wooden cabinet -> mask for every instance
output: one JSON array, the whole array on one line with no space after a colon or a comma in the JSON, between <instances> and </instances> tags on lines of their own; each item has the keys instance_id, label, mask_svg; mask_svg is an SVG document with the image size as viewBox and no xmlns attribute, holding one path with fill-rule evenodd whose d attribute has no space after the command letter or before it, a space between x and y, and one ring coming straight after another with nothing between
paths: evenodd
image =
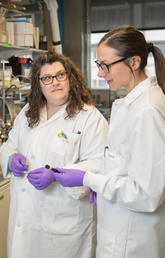
<instances>
[{"instance_id":1,"label":"wooden cabinet","mask_svg":"<svg viewBox=\"0 0 165 258\"><path fill-rule=\"evenodd\" d=\"M7 237L8 224L9 210L10 195L9 192L9 180L3 179L4 180L0 181L0 258L4 258L6 257L6 253Z\"/></svg>"}]
</instances>

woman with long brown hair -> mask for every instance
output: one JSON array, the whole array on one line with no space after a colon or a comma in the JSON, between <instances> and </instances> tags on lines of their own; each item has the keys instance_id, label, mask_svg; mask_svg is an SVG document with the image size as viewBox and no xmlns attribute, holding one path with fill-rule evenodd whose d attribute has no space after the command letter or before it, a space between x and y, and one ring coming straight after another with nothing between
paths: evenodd
<instances>
[{"instance_id":1,"label":"woman with long brown hair","mask_svg":"<svg viewBox=\"0 0 165 258\"><path fill-rule=\"evenodd\" d=\"M64 168L57 170L63 174L56 174L56 180L60 182L63 186L72 186L83 185L92 188L97 194L98 227L97 250L96 258L140 258L144 257L155 258L164 258L165 254L165 141L165 59L159 48L153 44L146 41L142 32L131 26L121 26L111 30L105 34L99 43L97 51L97 59L96 63L99 69L98 76L104 78L111 90L116 90L124 87L128 93L124 98L115 100L112 106L108 140L105 149L105 155L101 173L96 174L86 171L68 170ZM147 63L147 58L151 52L154 58L156 75L152 77L148 77L145 70Z\"/></svg>"}]
</instances>

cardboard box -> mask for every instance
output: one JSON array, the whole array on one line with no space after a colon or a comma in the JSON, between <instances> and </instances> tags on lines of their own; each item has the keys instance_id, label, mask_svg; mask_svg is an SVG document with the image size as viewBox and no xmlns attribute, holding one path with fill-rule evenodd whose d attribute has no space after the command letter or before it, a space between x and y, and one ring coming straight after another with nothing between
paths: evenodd
<instances>
[{"instance_id":1,"label":"cardboard box","mask_svg":"<svg viewBox=\"0 0 165 258\"><path fill-rule=\"evenodd\" d=\"M37 49L39 49L39 27L34 27L34 31L33 29L34 33L33 31L34 35L33 33L34 39L34 47Z\"/></svg>"},{"instance_id":2,"label":"cardboard box","mask_svg":"<svg viewBox=\"0 0 165 258\"><path fill-rule=\"evenodd\" d=\"M16 34L33 34L33 24L28 22L25 22L18 21L14 22L14 29Z\"/></svg>"},{"instance_id":3,"label":"cardboard box","mask_svg":"<svg viewBox=\"0 0 165 258\"><path fill-rule=\"evenodd\" d=\"M18 46L22 46L33 47L34 43L33 45L33 34L26 34L20 33L18 34L19 33L15 34L15 44Z\"/></svg>"},{"instance_id":4,"label":"cardboard box","mask_svg":"<svg viewBox=\"0 0 165 258\"><path fill-rule=\"evenodd\" d=\"M4 30L0 29L0 42L4 43L8 43L8 32Z\"/></svg>"},{"instance_id":5,"label":"cardboard box","mask_svg":"<svg viewBox=\"0 0 165 258\"><path fill-rule=\"evenodd\" d=\"M12 22L7 22L7 26L8 36L8 43L14 45L15 45L14 29L14 23Z\"/></svg>"},{"instance_id":6,"label":"cardboard box","mask_svg":"<svg viewBox=\"0 0 165 258\"><path fill-rule=\"evenodd\" d=\"M6 18L2 16L0 16L0 29L1 29L5 31L6 31Z\"/></svg>"}]
</instances>

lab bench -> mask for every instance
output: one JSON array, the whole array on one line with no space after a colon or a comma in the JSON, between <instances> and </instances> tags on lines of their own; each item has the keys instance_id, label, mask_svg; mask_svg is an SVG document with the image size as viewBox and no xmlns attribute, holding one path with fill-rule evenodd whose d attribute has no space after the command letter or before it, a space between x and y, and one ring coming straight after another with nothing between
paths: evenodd
<instances>
[{"instance_id":1,"label":"lab bench","mask_svg":"<svg viewBox=\"0 0 165 258\"><path fill-rule=\"evenodd\" d=\"M2 176L2 173L0 173L0 258L5 258L6 256L7 235L8 224L9 210L10 196L9 189L10 183L8 179L4 179Z\"/></svg>"}]
</instances>

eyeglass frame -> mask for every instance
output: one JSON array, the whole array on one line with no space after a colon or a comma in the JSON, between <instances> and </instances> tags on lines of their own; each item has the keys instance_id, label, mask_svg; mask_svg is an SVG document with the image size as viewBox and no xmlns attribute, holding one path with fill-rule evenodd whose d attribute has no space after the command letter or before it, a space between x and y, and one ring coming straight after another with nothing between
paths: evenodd
<instances>
[{"instance_id":1,"label":"eyeglass frame","mask_svg":"<svg viewBox=\"0 0 165 258\"><path fill-rule=\"evenodd\" d=\"M98 61L96 60L94 61L98 68L101 68L105 73L109 73L111 71L109 71L111 66L115 64L123 61L129 58L130 57L126 57L122 58L109 64L105 64L104 62L98 63ZM107 70L105 71L102 67L103 64L105 66Z\"/></svg>"},{"instance_id":2,"label":"eyeglass frame","mask_svg":"<svg viewBox=\"0 0 165 258\"><path fill-rule=\"evenodd\" d=\"M44 76L39 78L42 82L44 85L48 85L52 83L54 79L55 77L57 81L60 82L64 81L68 78L67 77L66 75L65 79L61 80L58 79L58 75L61 73L67 74L67 72L65 71L61 72L59 72L55 75L54 76L50 75ZM51 77L51 82L47 84L44 83L43 80L45 77Z\"/></svg>"}]
</instances>

